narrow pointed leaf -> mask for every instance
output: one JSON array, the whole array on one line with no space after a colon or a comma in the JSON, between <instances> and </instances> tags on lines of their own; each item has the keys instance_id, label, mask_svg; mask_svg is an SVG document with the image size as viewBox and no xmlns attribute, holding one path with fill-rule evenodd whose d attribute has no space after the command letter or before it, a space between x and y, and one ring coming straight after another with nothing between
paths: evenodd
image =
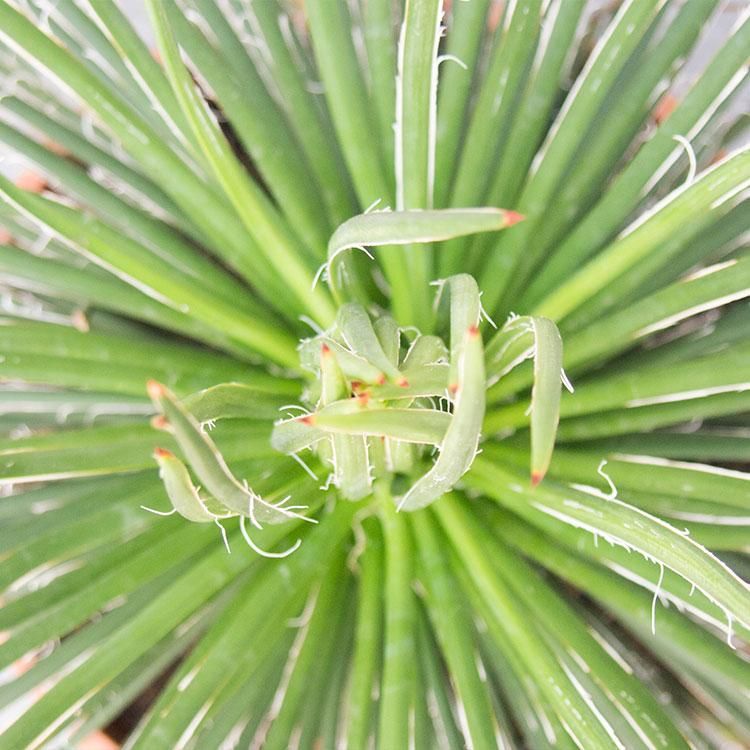
<instances>
[{"instance_id":1,"label":"narrow pointed leaf","mask_svg":"<svg viewBox=\"0 0 750 750\"><path fill-rule=\"evenodd\" d=\"M474 460L479 442L485 404L485 383L482 340L477 328L470 328L465 334L465 341L459 369L459 379L452 418L440 447L440 452L431 469L415 483L399 501L399 509L410 511L418 510L432 503L452 488L469 468Z\"/></svg>"},{"instance_id":2,"label":"narrow pointed leaf","mask_svg":"<svg viewBox=\"0 0 750 750\"><path fill-rule=\"evenodd\" d=\"M545 318L533 318L535 343L534 364L534 382L531 398L531 480L533 485L538 484L546 472L551 459L559 419L560 407L562 360L562 341L555 324Z\"/></svg>"},{"instance_id":3,"label":"narrow pointed leaf","mask_svg":"<svg viewBox=\"0 0 750 750\"><path fill-rule=\"evenodd\" d=\"M381 409L366 409L350 414L328 414L324 411L311 416L312 425L325 432L366 435L417 443L441 445L451 420L451 414L442 411L427 409L410 409L385 408Z\"/></svg>"},{"instance_id":4,"label":"narrow pointed leaf","mask_svg":"<svg viewBox=\"0 0 750 750\"><path fill-rule=\"evenodd\" d=\"M210 503L202 499L193 484L188 471L184 464L169 451L157 448L154 455L159 465L160 477L165 487L169 499L175 511L184 518L190 521L200 523L213 523L219 516L224 517L230 515L226 508L222 509L220 505L215 502Z\"/></svg>"}]
</instances>

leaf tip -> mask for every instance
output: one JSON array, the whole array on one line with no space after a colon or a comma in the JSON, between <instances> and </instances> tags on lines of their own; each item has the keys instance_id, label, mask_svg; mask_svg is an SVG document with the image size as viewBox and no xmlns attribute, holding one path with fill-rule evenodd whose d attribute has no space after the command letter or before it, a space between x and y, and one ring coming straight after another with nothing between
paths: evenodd
<instances>
[{"instance_id":1,"label":"leaf tip","mask_svg":"<svg viewBox=\"0 0 750 750\"><path fill-rule=\"evenodd\" d=\"M166 392L166 389L164 385L153 379L148 380L146 385L147 389L147 393L152 400L158 400L164 397Z\"/></svg>"},{"instance_id":2,"label":"leaf tip","mask_svg":"<svg viewBox=\"0 0 750 750\"><path fill-rule=\"evenodd\" d=\"M48 182L44 176L32 170L25 170L15 179L15 186L24 191L38 194L42 193L49 188Z\"/></svg>"},{"instance_id":3,"label":"leaf tip","mask_svg":"<svg viewBox=\"0 0 750 750\"><path fill-rule=\"evenodd\" d=\"M531 471L531 487L534 488L538 486L541 482L544 477L545 472L541 471Z\"/></svg>"},{"instance_id":4,"label":"leaf tip","mask_svg":"<svg viewBox=\"0 0 750 750\"><path fill-rule=\"evenodd\" d=\"M504 227L510 227L524 220L525 220L525 216L515 211L510 210L506 210L504 214L503 221Z\"/></svg>"},{"instance_id":5,"label":"leaf tip","mask_svg":"<svg viewBox=\"0 0 750 750\"><path fill-rule=\"evenodd\" d=\"M362 391L356 394L355 398L359 406L363 408L367 407L370 399L370 391Z\"/></svg>"},{"instance_id":6,"label":"leaf tip","mask_svg":"<svg viewBox=\"0 0 750 750\"><path fill-rule=\"evenodd\" d=\"M151 427L158 430L163 431L169 431L170 425L167 419L164 415L155 415L150 421Z\"/></svg>"},{"instance_id":7,"label":"leaf tip","mask_svg":"<svg viewBox=\"0 0 750 750\"><path fill-rule=\"evenodd\" d=\"M174 454L170 451L166 449L157 446L154 450L153 455L156 460L161 463L163 461L174 457Z\"/></svg>"}]
</instances>

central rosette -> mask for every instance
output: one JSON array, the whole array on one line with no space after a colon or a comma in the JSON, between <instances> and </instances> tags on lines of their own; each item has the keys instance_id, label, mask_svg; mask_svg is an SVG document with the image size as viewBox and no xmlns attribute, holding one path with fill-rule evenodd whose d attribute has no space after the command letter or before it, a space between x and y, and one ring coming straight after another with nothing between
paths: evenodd
<instances>
[{"instance_id":1,"label":"central rosette","mask_svg":"<svg viewBox=\"0 0 750 750\"><path fill-rule=\"evenodd\" d=\"M347 500L360 500L372 492L373 480L392 480L392 492L400 509L412 510L424 507L452 488L471 465L477 451L484 414L486 390L483 343L478 327L481 311L478 287L472 276L461 274L438 283L436 316L448 333L448 345L439 336L422 334L414 328L401 328L389 314L370 313L358 303L343 304L331 328L300 344L300 364L312 377L303 397L303 414L277 422L271 440L276 449L291 456L307 450L315 452L323 465L330 467L329 479Z\"/></svg>"}]
</instances>

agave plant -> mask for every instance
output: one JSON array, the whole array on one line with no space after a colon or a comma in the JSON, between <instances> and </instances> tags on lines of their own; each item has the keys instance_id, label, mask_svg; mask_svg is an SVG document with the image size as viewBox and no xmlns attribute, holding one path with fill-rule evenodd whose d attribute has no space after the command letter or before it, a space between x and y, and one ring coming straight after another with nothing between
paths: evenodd
<instances>
[{"instance_id":1,"label":"agave plant","mask_svg":"<svg viewBox=\"0 0 750 750\"><path fill-rule=\"evenodd\" d=\"M721 4L716 0L625 0L592 13L585 0L347 0L148 0L158 55L148 48L114 0L0 0L0 139L11 162L30 162L37 179L0 179L1 386L2 663L0 748L75 747L140 697L127 748L644 748L738 748L750 745L750 476L746 473L750 403L750 259L742 240L750 228L750 152L737 97L747 79L750 13L745 12L698 74L682 66Z\"/></svg>"}]
</instances>

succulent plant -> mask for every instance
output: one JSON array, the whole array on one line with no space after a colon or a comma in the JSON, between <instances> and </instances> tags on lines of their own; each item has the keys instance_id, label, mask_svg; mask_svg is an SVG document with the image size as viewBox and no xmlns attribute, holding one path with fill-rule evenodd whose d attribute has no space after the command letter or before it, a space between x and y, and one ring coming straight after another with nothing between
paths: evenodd
<instances>
[{"instance_id":1,"label":"succulent plant","mask_svg":"<svg viewBox=\"0 0 750 750\"><path fill-rule=\"evenodd\" d=\"M115 0L0 0L0 137L7 163L31 164L19 179L0 176L0 463L2 564L0 749L76 747L135 703L139 719L127 730L127 748L461 748L700 749L750 746L750 476L742 470L750 458L750 264L746 241L750 227L748 121L737 104L747 87L750 14L713 0L625 0L594 8L584 0L304 0L146 0L159 53L154 55ZM719 15L736 13L731 30L699 69L684 64Z\"/></svg>"}]
</instances>

